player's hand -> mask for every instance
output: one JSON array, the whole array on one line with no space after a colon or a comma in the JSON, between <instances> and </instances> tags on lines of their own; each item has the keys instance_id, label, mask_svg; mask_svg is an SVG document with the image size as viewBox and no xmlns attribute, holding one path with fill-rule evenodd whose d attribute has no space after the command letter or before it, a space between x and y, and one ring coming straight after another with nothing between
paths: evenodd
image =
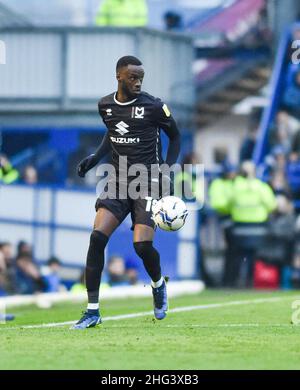
<instances>
[{"instance_id":1,"label":"player's hand","mask_svg":"<svg viewBox=\"0 0 300 390\"><path fill-rule=\"evenodd\" d=\"M93 154L83 159L79 164L77 168L77 172L80 177L85 177L85 174L97 164L97 163L95 160L95 155Z\"/></svg>"}]
</instances>

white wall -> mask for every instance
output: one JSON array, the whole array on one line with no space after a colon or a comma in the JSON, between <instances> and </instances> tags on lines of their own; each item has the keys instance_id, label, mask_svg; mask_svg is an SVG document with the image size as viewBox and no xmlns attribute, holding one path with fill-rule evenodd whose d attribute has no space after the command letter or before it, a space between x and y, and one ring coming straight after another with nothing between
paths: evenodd
<instances>
[{"instance_id":1,"label":"white wall","mask_svg":"<svg viewBox=\"0 0 300 390\"><path fill-rule=\"evenodd\" d=\"M25 240L34 246L34 252L36 259L46 261L53 254L67 263L82 265L84 264L91 229L93 224L95 212L94 205L96 198L96 193L90 192L67 191L63 190L53 191L48 188L39 188L13 185L0 187L0 241L8 241L15 245L21 240Z\"/></svg>"},{"instance_id":2,"label":"white wall","mask_svg":"<svg viewBox=\"0 0 300 390\"><path fill-rule=\"evenodd\" d=\"M196 133L194 150L200 156L205 167L205 169L210 170L214 168L214 149L218 147L227 148L231 163L235 164L238 163L240 146L247 129L248 119L246 116L230 115L200 130Z\"/></svg>"}]
</instances>

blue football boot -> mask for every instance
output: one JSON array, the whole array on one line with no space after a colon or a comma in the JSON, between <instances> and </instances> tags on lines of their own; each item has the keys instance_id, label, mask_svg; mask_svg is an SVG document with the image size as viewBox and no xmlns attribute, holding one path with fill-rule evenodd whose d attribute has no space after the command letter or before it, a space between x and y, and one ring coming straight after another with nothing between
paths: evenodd
<instances>
[{"instance_id":1,"label":"blue football boot","mask_svg":"<svg viewBox=\"0 0 300 390\"><path fill-rule=\"evenodd\" d=\"M99 313L100 312L95 310L93 314L93 311L92 313L88 311L84 312L82 317L80 319L75 325L70 328L73 329L85 329L90 328L102 323L101 318Z\"/></svg>"},{"instance_id":2,"label":"blue football boot","mask_svg":"<svg viewBox=\"0 0 300 390\"><path fill-rule=\"evenodd\" d=\"M164 280L161 286L157 288L152 288L153 299L154 309L154 315L157 320L161 320L165 318L167 314L168 306L167 292L166 285L166 281Z\"/></svg>"},{"instance_id":3,"label":"blue football boot","mask_svg":"<svg viewBox=\"0 0 300 390\"><path fill-rule=\"evenodd\" d=\"M15 316L12 314L1 314L0 312L0 321L2 322L11 321L15 319Z\"/></svg>"}]
</instances>

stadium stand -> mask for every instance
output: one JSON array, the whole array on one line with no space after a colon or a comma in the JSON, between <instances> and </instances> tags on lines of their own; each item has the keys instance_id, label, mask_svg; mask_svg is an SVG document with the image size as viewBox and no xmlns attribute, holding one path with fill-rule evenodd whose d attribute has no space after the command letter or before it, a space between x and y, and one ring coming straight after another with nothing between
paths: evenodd
<instances>
[{"instance_id":1,"label":"stadium stand","mask_svg":"<svg viewBox=\"0 0 300 390\"><path fill-rule=\"evenodd\" d=\"M158 65L150 83L153 93L164 98L170 106L183 132L183 156L188 153L194 141L195 129L200 130L232 113L233 108L247 97L258 94L267 85L270 74L272 55L268 45L271 35L265 20L265 2L261 0L252 1L236 0L205 8L177 6L171 9L181 17L181 31L189 32L189 36L145 29L140 30L136 41L136 33L128 29L120 29L117 36L109 29L92 27L78 28L75 34L72 28L48 28L46 33L41 27L30 28L30 22L21 18L7 7L8 2L0 1L0 10L7 15L0 18L11 27L6 31L7 24L2 24L8 43L12 35L26 39L28 49L23 68L19 69L17 60L0 74L0 103L2 142L12 167L16 170L19 179L17 189L23 194L28 193L29 198L41 203L44 196L50 199L44 220L39 207L30 215L9 219L2 209L1 224L20 223L40 237L43 228L47 229L47 238L51 237L46 256L38 250L37 260L44 265L54 250L54 243L63 241L62 231L71 228L86 236L88 229L88 218L79 224L80 216L68 225L56 209L57 202L66 207L68 203L66 191L74 191L74 202L80 205L80 196L86 196L92 199L96 178L87 176L86 180L79 179L75 171L76 163L93 150L93 145L98 144L103 134L95 108L97 100L110 90L114 78L103 80L96 63L100 63L106 69L120 51L120 41L124 50L136 49L137 53L143 53L146 67L151 65L154 56ZM299 160L300 145L297 119L292 117L288 107L298 93L295 79L299 67L287 62L290 40L296 37L298 26L294 27L285 35L277 57L272 84L272 104L266 108L258 137L256 117L241 151L241 161L251 158L254 146L254 159L263 180L269 180L276 195L287 195L300 200ZM59 257L75 269L77 278L81 253L59 251ZM174 277L198 276L199 260L193 253L193 263L188 271L178 265L179 273L173 272ZM208 206L201 216L203 229L210 228L210 211ZM179 243L198 245L198 230L193 237L180 237ZM220 247L220 225L210 246L215 249ZM153 23L158 11L149 6L149 26ZM170 8L172 2L165 2L159 12L162 17ZM219 174L216 170L207 174L209 182ZM225 153L219 164L231 163ZM285 170L287 150L291 152L290 161ZM51 53L51 62L45 60L45 53ZM10 200L10 192L5 188L4 195ZM176 69L172 66L175 57L178 64ZM49 23L55 14L49 12ZM18 81L13 76L17 74L22 75ZM89 25L88 18L80 25ZM193 117L195 101L197 111ZM203 247L210 241L204 239ZM70 17L70 24L77 23ZM190 70L193 62L194 74ZM49 7L54 7L55 1Z\"/></svg>"}]
</instances>

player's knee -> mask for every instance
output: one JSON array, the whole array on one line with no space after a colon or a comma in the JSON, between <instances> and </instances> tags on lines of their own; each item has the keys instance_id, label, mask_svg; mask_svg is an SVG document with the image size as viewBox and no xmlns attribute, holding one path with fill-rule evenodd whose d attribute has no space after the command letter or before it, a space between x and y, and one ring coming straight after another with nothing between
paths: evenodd
<instances>
[{"instance_id":1,"label":"player's knee","mask_svg":"<svg viewBox=\"0 0 300 390\"><path fill-rule=\"evenodd\" d=\"M109 238L103 233L97 230L93 230L90 237L90 246L91 246L97 250L100 251L104 250Z\"/></svg>"},{"instance_id":2,"label":"player's knee","mask_svg":"<svg viewBox=\"0 0 300 390\"><path fill-rule=\"evenodd\" d=\"M146 256L154 250L152 241L144 241L140 242L135 242L134 244L134 248L139 257L143 258L144 257Z\"/></svg>"}]
</instances>

